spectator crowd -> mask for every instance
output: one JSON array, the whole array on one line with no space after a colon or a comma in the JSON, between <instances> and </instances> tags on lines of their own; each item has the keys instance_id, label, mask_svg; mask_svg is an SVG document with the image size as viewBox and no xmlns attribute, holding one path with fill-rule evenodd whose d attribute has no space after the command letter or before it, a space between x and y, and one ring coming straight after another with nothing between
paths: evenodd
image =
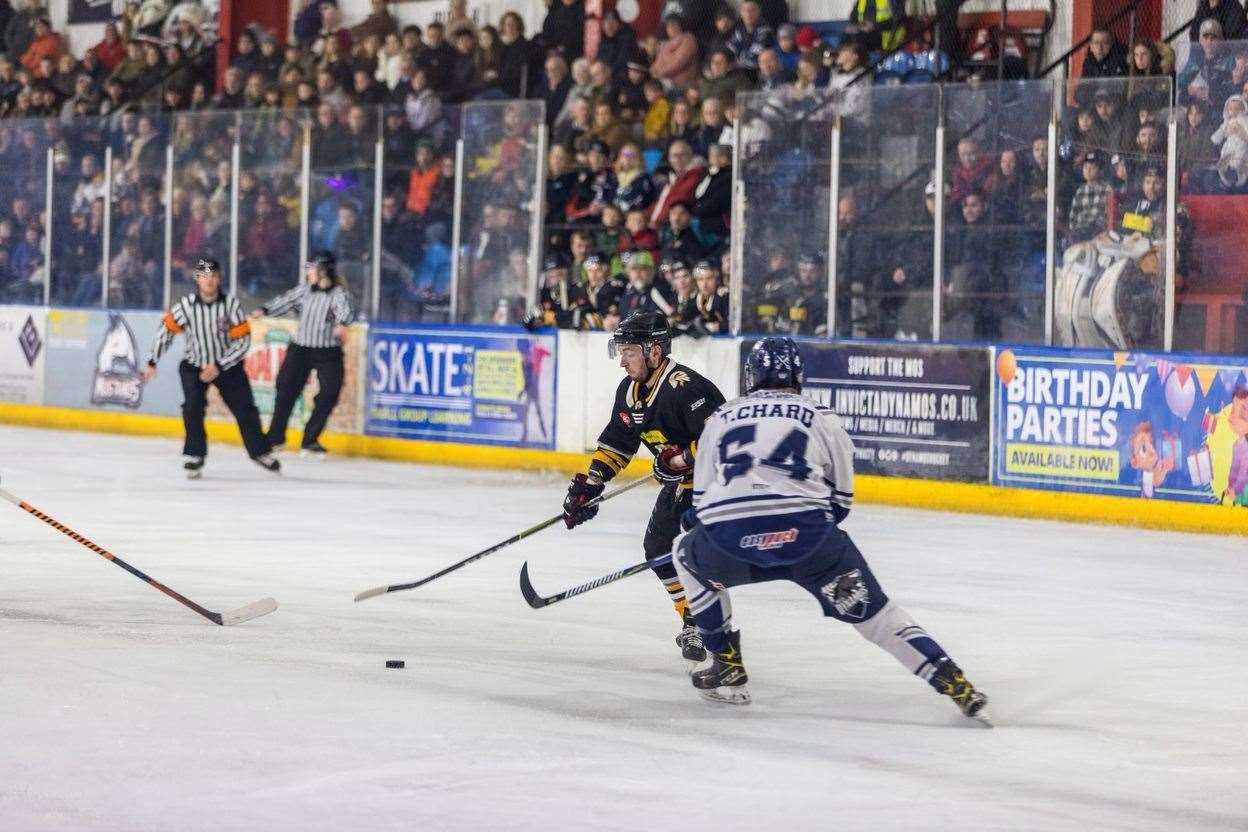
<instances>
[{"instance_id":1,"label":"spectator crowd","mask_svg":"<svg viewBox=\"0 0 1248 832\"><path fill-rule=\"evenodd\" d=\"M834 95L843 114L882 134L859 79L876 56L905 41L904 3L858 3L838 40L790 22L786 0L667 4L659 33L642 38L613 10L602 15L595 55L586 55L584 0L551 0L540 31L528 33L521 15L506 11L495 25L477 19L464 0L451 0L438 23L400 26L383 0L363 20L347 27L334 0L300 0L290 35L252 27L240 34L218 90L210 15L198 2L127 4L98 44L75 57L49 22L43 0L0 0L0 158L15 175L0 179L0 300L37 300L47 280L57 303L159 307L166 259L179 274L199 256L227 257L236 246L240 290L260 297L288 283L302 258L300 232L306 212L307 248L333 250L361 302L374 270L381 274L378 302L381 318L447 321L456 302L460 321L608 328L633 309L655 309L691 335L726 331L734 140L744 131L739 94L756 91L776 95L790 111ZM931 168L900 191L906 204L887 234L872 232L881 225L878 182L845 181L834 205L839 221L837 335L926 338L933 278L930 239L937 199L944 200L947 313L964 317L970 338L1002 338L1004 320L1033 316L1042 289L1049 150L1043 117L1002 130L971 122L949 133L946 185L929 182ZM1184 189L1240 193L1248 188L1248 51L1229 41L1246 35L1240 0L1201 0L1190 57L1177 71L1168 45L1143 39L1124 48L1107 29L1095 31L1063 114L1056 180L1063 245L1112 230L1164 236L1165 118L1172 83L1184 112L1179 137ZM746 330L827 333L826 263L822 251L790 237L754 256L744 312ZM467 260L459 298L450 298L456 174L455 141L466 137L460 255ZM53 204L46 211L41 159L55 165ZM540 161L536 113L543 103L549 143ZM312 173L305 207L299 174L305 153ZM44 262L46 223L55 224L51 265ZM539 286L528 286L530 257L541 257ZM230 153L241 146L236 190ZM165 183L166 147L173 157L173 180ZM111 216L106 217L105 180L112 181ZM1179 262L1192 239L1186 223Z\"/></svg>"}]
</instances>

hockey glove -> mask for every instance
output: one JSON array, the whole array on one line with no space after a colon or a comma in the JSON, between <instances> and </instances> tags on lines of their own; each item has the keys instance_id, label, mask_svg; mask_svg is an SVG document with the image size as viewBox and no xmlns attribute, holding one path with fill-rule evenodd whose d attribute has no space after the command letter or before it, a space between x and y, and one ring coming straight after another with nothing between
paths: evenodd
<instances>
[{"instance_id":1,"label":"hockey glove","mask_svg":"<svg viewBox=\"0 0 1248 832\"><path fill-rule=\"evenodd\" d=\"M681 483L692 470L692 462L686 450L674 446L665 448L655 457L653 467L653 476L659 481L665 483Z\"/></svg>"},{"instance_id":2,"label":"hockey glove","mask_svg":"<svg viewBox=\"0 0 1248 832\"><path fill-rule=\"evenodd\" d=\"M570 484L563 504L564 512L563 519L567 528L570 529L593 518L597 515L599 508L597 504L586 506L587 503L601 495L604 489L604 484L597 480L590 480L586 474L576 474Z\"/></svg>"}]
</instances>

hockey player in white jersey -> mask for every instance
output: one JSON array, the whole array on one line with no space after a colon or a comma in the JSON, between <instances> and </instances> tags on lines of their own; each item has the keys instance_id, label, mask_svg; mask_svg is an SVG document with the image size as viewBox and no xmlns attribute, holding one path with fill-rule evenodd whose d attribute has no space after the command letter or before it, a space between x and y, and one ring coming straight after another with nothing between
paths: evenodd
<instances>
[{"instance_id":1,"label":"hockey player in white jersey","mask_svg":"<svg viewBox=\"0 0 1248 832\"><path fill-rule=\"evenodd\" d=\"M749 703L739 630L734 629L728 587L775 580L790 580L814 595L826 615L853 625L864 637L892 654L904 667L956 702L964 715L988 724L985 695L973 686L939 644L885 594L859 550L838 524L849 514L853 497L853 446L836 413L802 394L802 362L796 343L788 337L767 337L756 344L747 358L744 375L746 395L722 405L706 422L695 464L693 507L684 524L689 530L674 542L674 563L688 594L690 607L708 653L709 665L693 671L692 681L706 699L734 704Z\"/></svg>"}]
</instances>

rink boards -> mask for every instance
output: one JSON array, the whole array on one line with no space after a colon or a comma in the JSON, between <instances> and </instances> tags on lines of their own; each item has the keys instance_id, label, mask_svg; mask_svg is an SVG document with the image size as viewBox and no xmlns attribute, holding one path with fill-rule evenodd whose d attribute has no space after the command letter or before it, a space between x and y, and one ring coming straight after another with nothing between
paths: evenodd
<instances>
[{"instance_id":1,"label":"rink boards","mask_svg":"<svg viewBox=\"0 0 1248 832\"><path fill-rule=\"evenodd\" d=\"M839 412L856 444L860 500L977 513L1123 523L1163 529L1248 534L1248 483L1248 358L1151 353L1075 351L1019 346L974 346L803 340L808 393ZM621 372L607 354L607 334L397 324L355 325L344 348L347 367L345 388L323 442L334 453L471 467L581 470L610 409ZM0 421L48 427L179 437L181 395L173 367L181 356L179 342L152 384L140 385L139 374L161 320L158 313L0 306ZM676 340L675 357L714 381L729 399L740 393L740 366L754 339L726 338ZM254 320L252 344L245 367L264 418L271 412L274 381L293 328L290 320ZM238 432L219 401L210 410L209 437L237 444ZM296 434L317 387L312 379L291 421ZM649 460L634 460L636 474L648 472Z\"/></svg>"}]
</instances>

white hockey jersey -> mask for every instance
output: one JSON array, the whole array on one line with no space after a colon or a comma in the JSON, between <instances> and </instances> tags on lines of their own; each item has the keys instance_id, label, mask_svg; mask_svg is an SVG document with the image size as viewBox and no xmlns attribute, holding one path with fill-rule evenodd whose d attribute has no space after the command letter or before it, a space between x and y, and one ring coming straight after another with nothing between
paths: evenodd
<instances>
[{"instance_id":1,"label":"white hockey jersey","mask_svg":"<svg viewBox=\"0 0 1248 832\"><path fill-rule=\"evenodd\" d=\"M700 439L695 467L693 504L698 522L715 544L734 557L762 566L793 564L811 554L830 530L848 514L853 500L853 445L838 416L829 408L797 393L765 390L725 403L708 419Z\"/></svg>"}]
</instances>

